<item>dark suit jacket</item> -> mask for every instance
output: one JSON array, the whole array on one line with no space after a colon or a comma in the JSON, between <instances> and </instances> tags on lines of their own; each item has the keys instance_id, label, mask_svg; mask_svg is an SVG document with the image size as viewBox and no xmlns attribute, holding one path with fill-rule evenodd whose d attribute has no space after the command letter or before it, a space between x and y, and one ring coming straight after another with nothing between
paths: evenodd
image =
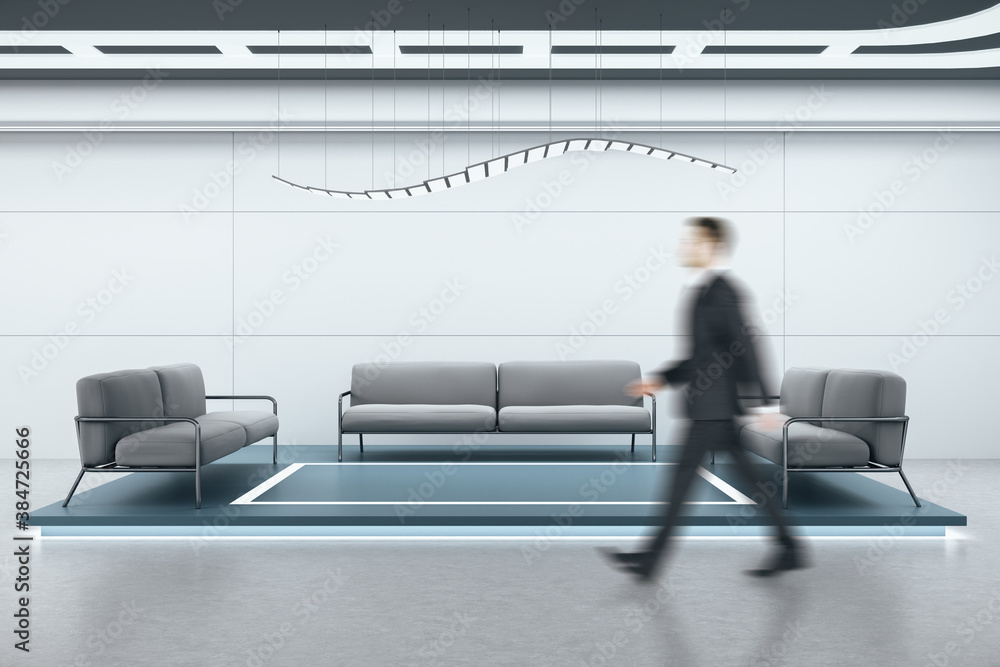
<instances>
[{"instance_id":1,"label":"dark suit jacket","mask_svg":"<svg viewBox=\"0 0 1000 667\"><path fill-rule=\"evenodd\" d=\"M663 382L681 390L689 418L695 420L730 419L745 412L737 398L738 395L770 396L759 366L760 357L754 343L759 333L744 320L741 305L742 299L737 283L723 273L715 273L700 290L687 306L687 332L691 337L691 344L687 358L652 372ZM763 404L774 404L773 399L764 399Z\"/></svg>"}]
</instances>

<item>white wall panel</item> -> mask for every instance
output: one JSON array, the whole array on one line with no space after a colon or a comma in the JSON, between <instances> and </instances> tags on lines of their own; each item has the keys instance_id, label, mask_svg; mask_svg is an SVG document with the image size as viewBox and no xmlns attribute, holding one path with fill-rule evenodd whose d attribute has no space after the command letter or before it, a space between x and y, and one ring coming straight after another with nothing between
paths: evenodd
<instances>
[{"instance_id":1,"label":"white wall panel","mask_svg":"<svg viewBox=\"0 0 1000 667\"><path fill-rule=\"evenodd\" d=\"M787 288L798 297L788 311L786 330L787 335L904 335L919 331L952 335L963 334L1000 335L1000 213L888 213L867 225L856 213L787 213L785 260Z\"/></svg>"},{"instance_id":2,"label":"white wall panel","mask_svg":"<svg viewBox=\"0 0 1000 667\"><path fill-rule=\"evenodd\" d=\"M0 244L0 280L9 287L0 292L0 308L6 315L0 322L0 334L15 335L83 334L88 335L224 335L232 332L232 214L206 213L196 221L186 222L179 213L120 212L106 213L59 213L0 213L0 228L6 236Z\"/></svg>"},{"instance_id":3,"label":"white wall panel","mask_svg":"<svg viewBox=\"0 0 1000 667\"><path fill-rule=\"evenodd\" d=\"M210 211L231 210L231 187L221 178L213 179L213 174L224 170L233 153L232 133L122 133L94 131L90 132L0 133L0 211L180 211L185 207ZM198 209L198 192L204 197L204 208Z\"/></svg>"},{"instance_id":4,"label":"white wall panel","mask_svg":"<svg viewBox=\"0 0 1000 667\"><path fill-rule=\"evenodd\" d=\"M919 133L899 132L874 135L861 133L802 133L787 142L786 208L790 211L837 211L866 212L877 217L887 211L995 211L1000 209L1000 193L995 186L996 174L1000 172L1000 133L956 132Z\"/></svg>"},{"instance_id":5,"label":"white wall panel","mask_svg":"<svg viewBox=\"0 0 1000 667\"><path fill-rule=\"evenodd\" d=\"M604 213L545 213L528 228L516 228L503 213L351 213L334 217L324 214L236 214L236 330L241 339L250 335L392 334L397 333L447 335L561 335L567 338L575 331L592 329L602 335L659 335L676 332L685 270L676 265L676 244L684 218L694 213L635 213L612 220ZM765 333L782 332L782 293L780 216L744 212L734 223L739 238L732 268L758 302L748 304L747 317L757 317Z\"/></svg>"}]
</instances>

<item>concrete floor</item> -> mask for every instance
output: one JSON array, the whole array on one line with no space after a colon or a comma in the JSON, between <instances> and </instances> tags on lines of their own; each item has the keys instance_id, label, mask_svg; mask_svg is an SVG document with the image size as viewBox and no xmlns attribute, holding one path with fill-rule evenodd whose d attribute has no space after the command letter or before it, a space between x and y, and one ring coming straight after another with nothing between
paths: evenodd
<instances>
[{"instance_id":1,"label":"concrete floor","mask_svg":"<svg viewBox=\"0 0 1000 667\"><path fill-rule=\"evenodd\" d=\"M13 649L16 568L11 520L1 529L0 626L0 665L588 665L680 665L685 667L739 665L875 665L1000 667L1000 461L913 460L905 466L918 495L968 515L969 527L949 530L948 538L895 538L890 525L879 538L814 538L806 540L814 567L759 581L741 572L762 562L769 546L759 539L683 539L656 584L642 586L607 566L593 548L604 541L204 540L51 540L33 543L31 567L31 654ZM31 504L36 508L62 498L76 473L76 461L33 461ZM0 482L0 502L13 505L12 473ZM897 476L873 475L875 479L903 488ZM9 458L1 468L13 471Z\"/></svg>"}]
</instances>

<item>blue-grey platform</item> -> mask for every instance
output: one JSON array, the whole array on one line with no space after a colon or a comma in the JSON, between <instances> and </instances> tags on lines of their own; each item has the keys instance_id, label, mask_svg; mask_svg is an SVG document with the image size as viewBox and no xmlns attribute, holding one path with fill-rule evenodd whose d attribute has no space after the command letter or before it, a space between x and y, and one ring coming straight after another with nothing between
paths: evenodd
<instances>
[{"instance_id":1,"label":"blue-grey platform","mask_svg":"<svg viewBox=\"0 0 1000 667\"><path fill-rule=\"evenodd\" d=\"M448 447L367 445L363 454L354 446L344 446L344 463L337 463L335 446L296 447L297 461L272 464L270 446L254 445L203 468L203 508L194 509L191 473L138 473L78 492L66 509L58 503L33 511L31 521L46 536L173 536L206 537L286 536L393 537L623 537L649 534L662 508L677 447L658 447L658 462L649 463L649 446L637 446L635 454L617 446L494 446L457 456ZM856 473L798 473L791 479L787 520L800 534L857 536L887 533L915 536L944 535L947 526L966 526L966 516L926 501L918 509L906 493ZM776 486L746 488L721 454L714 465L705 460L682 518L682 535L755 536L768 533L766 514L752 502L762 493L780 493ZM778 467L759 458L759 478L771 480Z\"/></svg>"}]
</instances>

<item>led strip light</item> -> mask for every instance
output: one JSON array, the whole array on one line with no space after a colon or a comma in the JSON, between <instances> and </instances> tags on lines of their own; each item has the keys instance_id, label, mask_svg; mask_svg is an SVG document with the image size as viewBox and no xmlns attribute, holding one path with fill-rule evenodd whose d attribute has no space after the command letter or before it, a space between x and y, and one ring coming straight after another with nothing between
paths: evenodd
<instances>
[{"instance_id":1,"label":"led strip light","mask_svg":"<svg viewBox=\"0 0 1000 667\"><path fill-rule=\"evenodd\" d=\"M403 199L451 189L498 175L527 164L577 151L603 152L612 150L648 156L663 160L674 160L691 163L731 174L736 173L736 169L722 164L677 152L634 142L591 138L578 138L552 142L500 156L468 166L465 170L425 181L411 186L375 190L353 191L335 190L301 185L274 175L274 179L298 189L336 198L378 200Z\"/></svg>"}]
</instances>

